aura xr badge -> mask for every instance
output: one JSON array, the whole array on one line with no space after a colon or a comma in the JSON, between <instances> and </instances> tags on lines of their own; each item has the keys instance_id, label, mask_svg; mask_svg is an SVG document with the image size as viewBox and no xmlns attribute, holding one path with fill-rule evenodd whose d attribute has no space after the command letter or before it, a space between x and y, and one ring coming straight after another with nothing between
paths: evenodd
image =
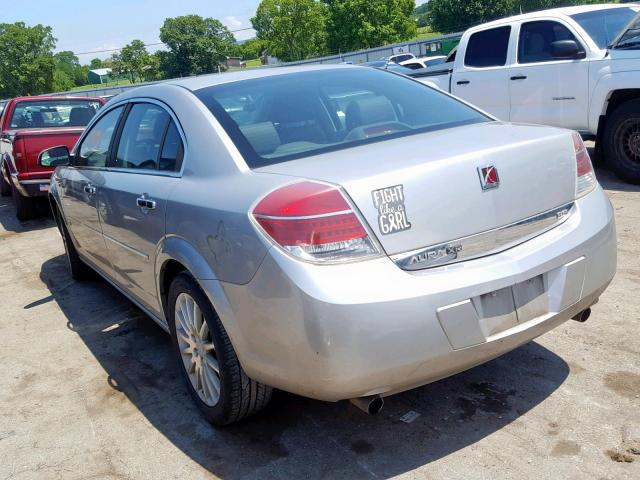
<instances>
[{"instance_id":1,"label":"aura xr badge","mask_svg":"<svg viewBox=\"0 0 640 480\"><path fill-rule=\"evenodd\" d=\"M403 185L395 185L397 186L388 187L372 191L373 204L378 211L378 224L380 232L384 235L395 233L410 229L412 225L408 220L404 202L405 200L403 190Z\"/></svg>"},{"instance_id":2,"label":"aura xr badge","mask_svg":"<svg viewBox=\"0 0 640 480\"><path fill-rule=\"evenodd\" d=\"M500 184L497 168L492 165L482 167L478 167L478 171L480 179L482 189L487 190L491 189L498 188Z\"/></svg>"}]
</instances>

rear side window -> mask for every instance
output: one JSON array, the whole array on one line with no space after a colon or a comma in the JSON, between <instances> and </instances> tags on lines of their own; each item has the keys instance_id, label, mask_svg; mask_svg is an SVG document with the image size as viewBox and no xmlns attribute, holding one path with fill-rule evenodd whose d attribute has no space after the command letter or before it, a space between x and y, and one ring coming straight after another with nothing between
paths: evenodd
<instances>
[{"instance_id":1,"label":"rear side window","mask_svg":"<svg viewBox=\"0 0 640 480\"><path fill-rule=\"evenodd\" d=\"M509 41L511 30L511 26L505 26L478 32L471 35L467 47L465 58L465 65L470 67L481 68L496 67L506 65Z\"/></svg>"},{"instance_id":2,"label":"rear side window","mask_svg":"<svg viewBox=\"0 0 640 480\"><path fill-rule=\"evenodd\" d=\"M518 50L518 62L522 64L544 62L554 60L552 53L552 43L557 41L568 40L573 40L580 45L580 43L567 27L555 21L535 21L522 24L520 31Z\"/></svg>"},{"instance_id":3,"label":"rear side window","mask_svg":"<svg viewBox=\"0 0 640 480\"><path fill-rule=\"evenodd\" d=\"M117 107L107 113L95 123L80 145L77 155L73 162L74 166L83 167L106 167L110 144L119 119L124 107Z\"/></svg>"}]
</instances>

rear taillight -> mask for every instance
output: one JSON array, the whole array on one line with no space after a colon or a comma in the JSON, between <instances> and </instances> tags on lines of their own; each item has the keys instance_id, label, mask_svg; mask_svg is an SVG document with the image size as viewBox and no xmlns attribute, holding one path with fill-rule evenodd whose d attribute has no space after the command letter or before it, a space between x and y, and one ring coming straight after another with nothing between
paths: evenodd
<instances>
[{"instance_id":1,"label":"rear taillight","mask_svg":"<svg viewBox=\"0 0 640 480\"><path fill-rule=\"evenodd\" d=\"M587 149L579 133L575 132L573 134L573 140L576 158L577 171L576 188L576 198L579 198L591 192L595 188L597 181Z\"/></svg>"},{"instance_id":2,"label":"rear taillight","mask_svg":"<svg viewBox=\"0 0 640 480\"><path fill-rule=\"evenodd\" d=\"M252 213L256 221L268 236L287 252L303 260L320 263L341 262L377 255L379 251L360 219L338 188L317 182L304 181L280 188L268 194L257 204Z\"/></svg>"}]
</instances>

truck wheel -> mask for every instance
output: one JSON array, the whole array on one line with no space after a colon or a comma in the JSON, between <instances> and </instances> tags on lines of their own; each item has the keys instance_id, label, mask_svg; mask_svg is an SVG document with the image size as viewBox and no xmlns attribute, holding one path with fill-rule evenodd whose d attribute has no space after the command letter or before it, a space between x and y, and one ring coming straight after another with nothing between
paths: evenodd
<instances>
[{"instance_id":1,"label":"truck wheel","mask_svg":"<svg viewBox=\"0 0 640 480\"><path fill-rule=\"evenodd\" d=\"M242 369L229 338L219 318L205 294L193 278L186 273L180 273L172 283L169 290L167 315L175 352L180 364L184 379L191 396L206 419L214 425L223 426L236 422L261 410L268 404L272 394L272 388L250 379Z\"/></svg>"},{"instance_id":2,"label":"truck wheel","mask_svg":"<svg viewBox=\"0 0 640 480\"><path fill-rule=\"evenodd\" d=\"M18 190L12 185L11 187L13 200L16 210L16 215L19 221L24 221L32 219L36 216L36 207L34 199L22 196Z\"/></svg>"},{"instance_id":3,"label":"truck wheel","mask_svg":"<svg viewBox=\"0 0 640 480\"><path fill-rule=\"evenodd\" d=\"M604 136L604 149L607 163L617 176L629 183L640 184L640 98L626 102L616 109L607 120Z\"/></svg>"},{"instance_id":4,"label":"truck wheel","mask_svg":"<svg viewBox=\"0 0 640 480\"><path fill-rule=\"evenodd\" d=\"M91 268L81 260L65 224L58 211L52 211L62 237L70 272L73 279L77 281L81 281L90 277L92 273Z\"/></svg>"},{"instance_id":5,"label":"truck wheel","mask_svg":"<svg viewBox=\"0 0 640 480\"><path fill-rule=\"evenodd\" d=\"M0 195L3 196L10 196L12 192L11 187L5 180L3 176L1 170L0 173Z\"/></svg>"}]
</instances>

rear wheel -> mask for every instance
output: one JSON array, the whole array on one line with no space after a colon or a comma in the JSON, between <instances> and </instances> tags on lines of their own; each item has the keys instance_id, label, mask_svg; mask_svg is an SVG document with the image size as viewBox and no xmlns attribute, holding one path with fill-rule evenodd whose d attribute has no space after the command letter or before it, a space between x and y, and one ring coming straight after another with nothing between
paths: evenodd
<instances>
[{"instance_id":1,"label":"rear wheel","mask_svg":"<svg viewBox=\"0 0 640 480\"><path fill-rule=\"evenodd\" d=\"M607 163L614 172L622 179L633 184L640 184L640 99L635 99L627 102L617 108L607 120L604 136L604 149Z\"/></svg>"},{"instance_id":2,"label":"rear wheel","mask_svg":"<svg viewBox=\"0 0 640 480\"><path fill-rule=\"evenodd\" d=\"M191 276L182 272L175 278L169 290L168 309L168 321L176 355L178 357L186 384L192 398L207 420L217 426L223 426L236 422L261 410L268 404L272 394L272 388L250 379L242 369L229 338L220 320L203 291Z\"/></svg>"},{"instance_id":3,"label":"rear wheel","mask_svg":"<svg viewBox=\"0 0 640 480\"><path fill-rule=\"evenodd\" d=\"M11 187L13 200L16 210L16 215L19 221L24 221L29 220L35 218L37 209L35 202L33 198L25 197L12 185Z\"/></svg>"},{"instance_id":4,"label":"rear wheel","mask_svg":"<svg viewBox=\"0 0 640 480\"><path fill-rule=\"evenodd\" d=\"M68 263L70 272L73 279L77 281L85 280L91 276L92 272L89 266L84 263L80 258L66 226L63 220L60 216L59 212L55 211L55 207L52 206L52 211L62 237Z\"/></svg>"},{"instance_id":5,"label":"rear wheel","mask_svg":"<svg viewBox=\"0 0 640 480\"><path fill-rule=\"evenodd\" d=\"M1 169L0 172L0 195L5 196L10 196L12 192L11 187L7 182L2 174Z\"/></svg>"}]
</instances>

